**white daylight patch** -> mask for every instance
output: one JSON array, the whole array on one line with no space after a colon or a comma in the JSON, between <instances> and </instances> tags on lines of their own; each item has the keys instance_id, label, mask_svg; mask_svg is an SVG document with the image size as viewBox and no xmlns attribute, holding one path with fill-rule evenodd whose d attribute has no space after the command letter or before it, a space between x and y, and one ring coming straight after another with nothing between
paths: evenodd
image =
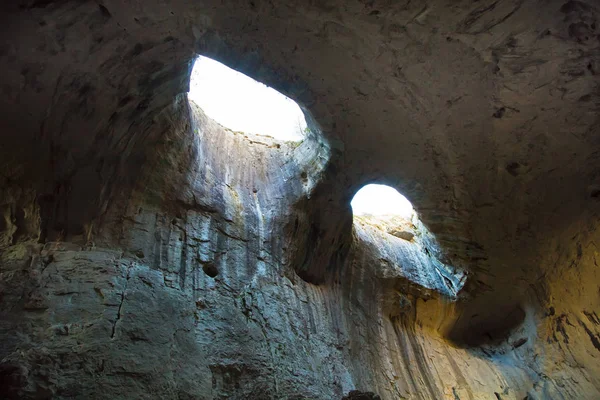
<instances>
[{"instance_id":1,"label":"white daylight patch","mask_svg":"<svg viewBox=\"0 0 600 400\"><path fill-rule=\"evenodd\" d=\"M409 201L396 190L386 185L371 184L363 187L356 193L351 203L352 209L354 215L394 216L400 216L407 219L411 219L414 213L412 205Z\"/></svg>"},{"instance_id":2,"label":"white daylight patch","mask_svg":"<svg viewBox=\"0 0 600 400\"><path fill-rule=\"evenodd\" d=\"M273 89L245 75L209 58L201 56L195 62L191 77L188 98L202 108L209 117L230 130L253 134L270 136L276 139L284 141L299 141L303 139L307 125L302 111L296 102Z\"/></svg>"}]
</instances>

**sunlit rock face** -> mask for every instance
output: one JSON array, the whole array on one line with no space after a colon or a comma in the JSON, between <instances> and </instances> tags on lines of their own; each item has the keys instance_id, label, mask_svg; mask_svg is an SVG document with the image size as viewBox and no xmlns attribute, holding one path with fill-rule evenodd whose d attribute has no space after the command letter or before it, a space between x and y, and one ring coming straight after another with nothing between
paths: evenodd
<instances>
[{"instance_id":1,"label":"sunlit rock face","mask_svg":"<svg viewBox=\"0 0 600 400\"><path fill-rule=\"evenodd\" d=\"M404 293L412 288L418 289L418 296L429 298L426 294L429 289L442 294L449 299L456 299L464 285L466 278L465 272L445 263L440 259L444 256L435 240L415 215L412 221L400 217L374 216L355 217L354 231L358 243L357 247L368 254L374 259L366 263L374 266L375 275L384 280L397 280L405 284L397 290Z\"/></svg>"},{"instance_id":2,"label":"sunlit rock face","mask_svg":"<svg viewBox=\"0 0 600 400\"><path fill-rule=\"evenodd\" d=\"M598 222L600 192L598 148L599 9L594 1L506 2L252 2L210 1L87 2L17 1L2 5L4 42L0 47L0 124L0 392L4 398L333 399L596 399L600 396ZM200 52L280 90L303 106L312 135L295 144L228 131L209 119L186 99L192 64ZM395 187L412 201L423 227L353 220L349 201L363 185L374 181Z\"/></svg>"}]
</instances>

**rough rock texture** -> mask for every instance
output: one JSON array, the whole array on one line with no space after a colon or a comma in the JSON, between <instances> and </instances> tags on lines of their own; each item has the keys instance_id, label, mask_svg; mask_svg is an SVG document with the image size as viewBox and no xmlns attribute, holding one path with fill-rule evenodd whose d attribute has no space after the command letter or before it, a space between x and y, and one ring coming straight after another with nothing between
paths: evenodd
<instances>
[{"instance_id":1,"label":"rough rock texture","mask_svg":"<svg viewBox=\"0 0 600 400\"><path fill-rule=\"evenodd\" d=\"M0 269L0 393L7 398L255 398L322 399L374 397L385 399L595 399L600 397L599 238L600 179L599 140L600 9L596 1L328 1L308 2L98 1L6 1L1 7L0 80ZM226 131L188 103L185 95L193 59L198 52L213 57L290 95L305 109L313 134L300 145ZM392 185L411 200L429 234L408 241L372 226L353 224L349 201L361 186L374 182Z\"/></svg>"}]
</instances>

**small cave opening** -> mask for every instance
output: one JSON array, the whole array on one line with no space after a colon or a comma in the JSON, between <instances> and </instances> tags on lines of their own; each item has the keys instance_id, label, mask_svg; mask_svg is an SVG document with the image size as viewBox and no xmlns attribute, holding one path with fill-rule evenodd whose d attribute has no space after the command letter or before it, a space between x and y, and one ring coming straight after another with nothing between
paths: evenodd
<instances>
[{"instance_id":1,"label":"small cave opening","mask_svg":"<svg viewBox=\"0 0 600 400\"><path fill-rule=\"evenodd\" d=\"M351 202L352 211L355 216L360 215L386 216L391 217L396 216L411 220L415 212L412 205L409 200L392 187L386 185L376 184L368 184L360 189L355 195Z\"/></svg>"},{"instance_id":2,"label":"small cave opening","mask_svg":"<svg viewBox=\"0 0 600 400\"><path fill-rule=\"evenodd\" d=\"M399 290L409 293L422 293L423 289L439 293L449 299L456 299L466 280L466 276L463 270L450 264L444 252L433 235L421 221L411 202L393 187L379 184L369 184L362 187L354 196L351 202L353 217L353 232L363 248L367 248L375 255L373 264L377 275L393 280L398 278Z\"/></svg>"},{"instance_id":3,"label":"small cave opening","mask_svg":"<svg viewBox=\"0 0 600 400\"><path fill-rule=\"evenodd\" d=\"M302 141L309 132L303 111L295 101L274 89L213 59L200 55L196 60L191 73L188 99L197 105L212 119L224 127L235 132L272 137L277 140L296 142Z\"/></svg>"},{"instance_id":4,"label":"small cave opening","mask_svg":"<svg viewBox=\"0 0 600 400\"><path fill-rule=\"evenodd\" d=\"M351 202L353 217L355 223L374 225L379 227L388 233L399 238L410 241L415 235L416 228L413 219L416 219L416 214L410 201L395 189L387 185L375 184L369 184L364 186L356 193Z\"/></svg>"}]
</instances>

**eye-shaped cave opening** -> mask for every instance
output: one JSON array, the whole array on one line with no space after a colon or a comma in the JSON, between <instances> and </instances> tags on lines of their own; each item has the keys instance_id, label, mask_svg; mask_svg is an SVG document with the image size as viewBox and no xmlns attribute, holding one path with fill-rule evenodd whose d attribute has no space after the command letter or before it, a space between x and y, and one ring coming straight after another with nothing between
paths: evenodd
<instances>
[{"instance_id":1,"label":"eye-shaped cave opening","mask_svg":"<svg viewBox=\"0 0 600 400\"><path fill-rule=\"evenodd\" d=\"M190 90L188 94L189 100L197 104L212 119L227 129L248 134L268 136L281 141L288 141L297 142L302 140L308 132L307 123L303 112L296 102L276 90L213 59L203 56L199 56L194 63L190 79Z\"/></svg>"},{"instance_id":2,"label":"eye-shaped cave opening","mask_svg":"<svg viewBox=\"0 0 600 400\"><path fill-rule=\"evenodd\" d=\"M376 184L369 184L364 186L356 193L351 202L351 205L354 215L372 215L393 217L395 216L402 217L406 219L411 219L415 213L412 205L409 200L392 187L386 185Z\"/></svg>"},{"instance_id":3,"label":"eye-shaped cave opening","mask_svg":"<svg viewBox=\"0 0 600 400\"><path fill-rule=\"evenodd\" d=\"M367 184L356 193L351 202L355 238L373 259L371 264L377 276L401 284L402 291L419 295L435 292L454 299L463 286L466 278L463 270L449 264L435 237L420 220L410 201L395 189L389 186L377 184Z\"/></svg>"},{"instance_id":4,"label":"eye-shaped cave opening","mask_svg":"<svg viewBox=\"0 0 600 400\"><path fill-rule=\"evenodd\" d=\"M362 187L354 196L351 202L352 211L355 223L367 224L379 226L389 233L402 239L411 240L414 236L416 228L413 221L417 216L410 201L395 189L387 185L375 184L369 184Z\"/></svg>"}]
</instances>

